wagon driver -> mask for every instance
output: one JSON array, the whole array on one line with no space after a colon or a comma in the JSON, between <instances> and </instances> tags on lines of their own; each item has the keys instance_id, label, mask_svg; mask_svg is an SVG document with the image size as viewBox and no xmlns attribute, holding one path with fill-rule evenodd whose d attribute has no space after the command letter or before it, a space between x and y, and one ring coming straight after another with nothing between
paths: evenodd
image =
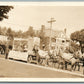
<instances>
[{"instance_id":1,"label":"wagon driver","mask_svg":"<svg viewBox=\"0 0 84 84\"><path fill-rule=\"evenodd\" d=\"M33 49L34 52L36 57L37 62L39 63L40 59L39 52L38 54L39 48L38 44L37 46L36 44Z\"/></svg>"}]
</instances>

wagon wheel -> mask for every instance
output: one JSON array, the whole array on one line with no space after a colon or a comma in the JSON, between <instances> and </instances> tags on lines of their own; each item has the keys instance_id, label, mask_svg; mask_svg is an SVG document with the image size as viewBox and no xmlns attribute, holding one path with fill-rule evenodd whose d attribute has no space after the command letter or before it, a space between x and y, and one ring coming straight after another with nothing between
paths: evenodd
<instances>
[{"instance_id":1,"label":"wagon wheel","mask_svg":"<svg viewBox=\"0 0 84 84\"><path fill-rule=\"evenodd\" d=\"M31 63L32 61L32 56L29 56L27 60L28 63Z\"/></svg>"},{"instance_id":2,"label":"wagon wheel","mask_svg":"<svg viewBox=\"0 0 84 84\"><path fill-rule=\"evenodd\" d=\"M47 60L48 66L52 67L53 65L53 59L49 59Z\"/></svg>"},{"instance_id":3,"label":"wagon wheel","mask_svg":"<svg viewBox=\"0 0 84 84\"><path fill-rule=\"evenodd\" d=\"M39 63L41 66L43 64L43 60L44 59L40 58Z\"/></svg>"}]
</instances>

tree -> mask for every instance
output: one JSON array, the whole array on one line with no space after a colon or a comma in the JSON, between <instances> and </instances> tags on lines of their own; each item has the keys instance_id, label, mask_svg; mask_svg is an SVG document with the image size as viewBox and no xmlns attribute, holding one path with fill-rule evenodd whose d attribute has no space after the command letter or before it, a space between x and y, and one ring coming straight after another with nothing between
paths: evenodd
<instances>
[{"instance_id":1,"label":"tree","mask_svg":"<svg viewBox=\"0 0 84 84\"><path fill-rule=\"evenodd\" d=\"M11 28L8 28L7 31L7 36L9 36L12 32Z\"/></svg>"},{"instance_id":2,"label":"tree","mask_svg":"<svg viewBox=\"0 0 84 84\"><path fill-rule=\"evenodd\" d=\"M30 26L28 30L29 36L33 37L35 34L35 33L32 26Z\"/></svg>"},{"instance_id":3,"label":"tree","mask_svg":"<svg viewBox=\"0 0 84 84\"><path fill-rule=\"evenodd\" d=\"M13 43L14 37L13 32L11 28L8 28L6 34L8 36L7 40L8 39L7 47L8 45L10 49L12 49L13 45Z\"/></svg>"},{"instance_id":4,"label":"tree","mask_svg":"<svg viewBox=\"0 0 84 84\"><path fill-rule=\"evenodd\" d=\"M43 25L42 24L41 29L39 33L40 43L40 48L43 49L43 44L45 46L45 50L48 50L49 45L48 47L49 43L49 38L47 37L45 37L45 25Z\"/></svg>"},{"instance_id":5,"label":"tree","mask_svg":"<svg viewBox=\"0 0 84 84\"><path fill-rule=\"evenodd\" d=\"M7 35L7 29L8 28L4 27L2 28L1 29L1 34L5 36Z\"/></svg>"},{"instance_id":6,"label":"tree","mask_svg":"<svg viewBox=\"0 0 84 84\"><path fill-rule=\"evenodd\" d=\"M8 28L7 33L8 38L9 40L13 40L14 37L12 32L11 28Z\"/></svg>"},{"instance_id":7,"label":"tree","mask_svg":"<svg viewBox=\"0 0 84 84\"><path fill-rule=\"evenodd\" d=\"M12 33L15 38L16 36L16 31L12 30Z\"/></svg>"},{"instance_id":8,"label":"tree","mask_svg":"<svg viewBox=\"0 0 84 84\"><path fill-rule=\"evenodd\" d=\"M22 31L20 30L16 33L18 33L18 37L20 37L21 39L22 35Z\"/></svg>"},{"instance_id":9,"label":"tree","mask_svg":"<svg viewBox=\"0 0 84 84\"><path fill-rule=\"evenodd\" d=\"M82 31L77 31L71 34L70 38L74 41L76 41L80 42L81 45L81 42L84 42L84 30L80 30Z\"/></svg>"},{"instance_id":10,"label":"tree","mask_svg":"<svg viewBox=\"0 0 84 84\"><path fill-rule=\"evenodd\" d=\"M41 29L39 36L42 40L43 39L45 35L45 25L43 25L42 24Z\"/></svg>"},{"instance_id":11,"label":"tree","mask_svg":"<svg viewBox=\"0 0 84 84\"><path fill-rule=\"evenodd\" d=\"M4 18L7 19L8 19L8 17L7 13L12 9L13 9L13 6L0 6L0 20L1 22Z\"/></svg>"},{"instance_id":12,"label":"tree","mask_svg":"<svg viewBox=\"0 0 84 84\"><path fill-rule=\"evenodd\" d=\"M28 37L30 33L28 32L31 30L28 30L22 33L22 38L28 38Z\"/></svg>"},{"instance_id":13,"label":"tree","mask_svg":"<svg viewBox=\"0 0 84 84\"><path fill-rule=\"evenodd\" d=\"M80 43L81 50L83 50L82 48L84 47L84 46L82 46L84 43L84 29L82 29L82 30L74 32L75 33L72 33L70 37L72 40ZM81 51L83 52L84 52L84 51Z\"/></svg>"},{"instance_id":14,"label":"tree","mask_svg":"<svg viewBox=\"0 0 84 84\"><path fill-rule=\"evenodd\" d=\"M35 32L35 37L39 37L40 34L38 33L41 31L37 30Z\"/></svg>"},{"instance_id":15,"label":"tree","mask_svg":"<svg viewBox=\"0 0 84 84\"><path fill-rule=\"evenodd\" d=\"M0 6L0 20L1 22L4 18L7 19L8 19L8 17L7 13L12 9L13 9L13 6ZM5 28L2 29L1 27L0 30L0 34L2 35L6 35L7 30L6 32L7 29ZM5 47L6 46L8 46L5 44L8 44L3 42ZM12 36L11 36L12 38L14 37ZM1 44L1 43L0 42L0 44ZM9 42L9 44L10 44L10 43Z\"/></svg>"}]
</instances>

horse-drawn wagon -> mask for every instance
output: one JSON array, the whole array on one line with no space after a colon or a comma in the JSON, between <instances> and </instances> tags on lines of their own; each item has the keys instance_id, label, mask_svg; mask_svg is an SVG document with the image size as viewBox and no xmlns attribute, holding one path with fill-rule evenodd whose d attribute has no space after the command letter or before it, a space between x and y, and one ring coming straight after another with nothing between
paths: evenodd
<instances>
[{"instance_id":1,"label":"horse-drawn wagon","mask_svg":"<svg viewBox=\"0 0 84 84\"><path fill-rule=\"evenodd\" d=\"M13 48L14 49L10 50L8 57L9 58L20 60L26 61L30 63L32 62L36 63L44 61L42 60L46 58L44 57L49 55L48 54L46 51L40 50L40 38L36 37L32 38L32 37L27 38L29 39L15 38L14 39L13 44Z\"/></svg>"}]
</instances>

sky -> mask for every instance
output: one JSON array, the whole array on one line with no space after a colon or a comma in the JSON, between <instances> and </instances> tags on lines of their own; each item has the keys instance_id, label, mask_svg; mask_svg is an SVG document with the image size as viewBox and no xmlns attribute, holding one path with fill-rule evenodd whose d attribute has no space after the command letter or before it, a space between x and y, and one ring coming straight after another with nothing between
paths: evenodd
<instances>
[{"instance_id":1,"label":"sky","mask_svg":"<svg viewBox=\"0 0 84 84\"><path fill-rule=\"evenodd\" d=\"M54 5L50 6L46 6L34 5L30 6L32 5L15 5L14 8L15 9L13 9L8 13L9 19L4 19L1 23L0 21L0 25L1 27L5 27L9 28L9 27L16 31L23 30L21 31L25 31L28 30L29 26L33 26L34 29L39 30L41 27L41 25L45 25L47 27L45 28L50 28L50 24L47 22L51 19L49 18L53 18L57 21L52 24L52 29L57 30L64 30L66 27L67 31L67 36L70 36L71 33L75 31L80 30L84 28L84 6L52 6Z\"/></svg>"}]
</instances>

